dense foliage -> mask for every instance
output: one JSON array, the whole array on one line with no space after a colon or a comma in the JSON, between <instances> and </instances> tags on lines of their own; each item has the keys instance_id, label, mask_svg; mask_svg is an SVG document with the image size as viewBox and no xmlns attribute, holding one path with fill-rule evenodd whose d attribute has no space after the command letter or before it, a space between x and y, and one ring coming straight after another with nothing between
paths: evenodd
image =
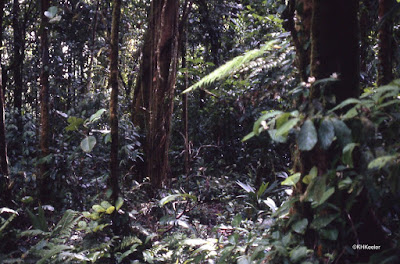
<instances>
[{"instance_id":1,"label":"dense foliage","mask_svg":"<svg viewBox=\"0 0 400 264\"><path fill-rule=\"evenodd\" d=\"M388 12L377 21L377 6L371 1L359 1L361 95L337 103L332 88L340 82L342 76L334 71L330 77L315 80L310 69L299 66L299 54L307 54L312 41L308 39L300 49L296 44L296 38L303 39L304 6L313 1L276 1L268 0L246 1L179 1L179 47L175 91L172 98L173 112L168 154L170 167L162 188L154 188L151 175L145 175L149 129L136 120L135 100L146 60L146 37L151 29L151 18L157 1L122 0L119 34L118 109L118 167L120 192L116 200L110 182L111 125L109 108L111 95L109 59L113 13L111 1L88 0L50 1L50 7L43 15L48 18L49 58L49 119L50 125L49 154L44 156L39 146L42 129L42 58L40 1L23 0L3 2L1 65L4 97L5 126L9 172L0 175L0 263L329 263L399 263L400 223L400 144L400 69L398 45L391 45L391 65L383 65L377 36L391 23L390 37L394 44L399 42L399 3L392 2ZM391 81L383 84L377 80L387 66L391 69ZM318 98L313 97L316 89L321 91ZM304 81L301 71L310 77ZM48 169L43 176L43 163ZM154 54L162 54L156 47Z\"/></svg>"}]
</instances>

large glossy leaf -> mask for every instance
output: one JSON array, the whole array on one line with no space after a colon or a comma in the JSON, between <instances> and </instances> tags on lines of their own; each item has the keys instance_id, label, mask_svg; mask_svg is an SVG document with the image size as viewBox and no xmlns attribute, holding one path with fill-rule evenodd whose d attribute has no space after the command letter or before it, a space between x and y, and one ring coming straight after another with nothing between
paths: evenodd
<instances>
[{"instance_id":1,"label":"large glossy leaf","mask_svg":"<svg viewBox=\"0 0 400 264\"><path fill-rule=\"evenodd\" d=\"M282 111L270 111L272 112L268 112L263 115L254 123L253 128L253 133L256 135L260 134L259 133L259 129L261 125L261 122L270 119L268 118L272 118L280 114L282 114Z\"/></svg>"},{"instance_id":2,"label":"large glossy leaf","mask_svg":"<svg viewBox=\"0 0 400 264\"><path fill-rule=\"evenodd\" d=\"M315 127L312 121L308 119L309 120L306 120L302 126L297 139L298 143L299 149L303 151L308 151L312 150L318 141L316 128Z\"/></svg>"},{"instance_id":3,"label":"large glossy leaf","mask_svg":"<svg viewBox=\"0 0 400 264\"><path fill-rule=\"evenodd\" d=\"M93 136L87 136L82 140L80 145L82 150L87 153L91 152L96 144L96 138Z\"/></svg>"},{"instance_id":4,"label":"large glossy leaf","mask_svg":"<svg viewBox=\"0 0 400 264\"><path fill-rule=\"evenodd\" d=\"M351 168L353 168L353 160L352 155L354 148L358 146L360 144L353 143L349 143L351 144L347 144L343 149L343 153L342 158L343 163L347 165Z\"/></svg>"},{"instance_id":5,"label":"large glossy leaf","mask_svg":"<svg viewBox=\"0 0 400 264\"><path fill-rule=\"evenodd\" d=\"M292 227L293 231L295 231L295 232L300 234L304 234L308 225L308 221L305 217L304 219L298 221L293 224Z\"/></svg>"},{"instance_id":6,"label":"large glossy leaf","mask_svg":"<svg viewBox=\"0 0 400 264\"><path fill-rule=\"evenodd\" d=\"M338 214L330 214L326 215L320 216L314 219L311 224L310 227L316 230L326 227L328 225L340 215Z\"/></svg>"},{"instance_id":7,"label":"large glossy leaf","mask_svg":"<svg viewBox=\"0 0 400 264\"><path fill-rule=\"evenodd\" d=\"M298 118L294 118L287 121L278 128L275 135L276 137L280 136L284 136L285 137L291 129L295 126L296 126L300 119Z\"/></svg>"},{"instance_id":8,"label":"large glossy leaf","mask_svg":"<svg viewBox=\"0 0 400 264\"><path fill-rule=\"evenodd\" d=\"M321 147L325 150L328 149L331 145L334 139L335 134L334 130L334 126L331 120L327 118L323 119L318 130L318 135Z\"/></svg>"},{"instance_id":9,"label":"large glossy leaf","mask_svg":"<svg viewBox=\"0 0 400 264\"><path fill-rule=\"evenodd\" d=\"M294 186L299 181L301 174L302 173L296 173L292 175L288 177L288 178L281 182L281 185Z\"/></svg>"},{"instance_id":10,"label":"large glossy leaf","mask_svg":"<svg viewBox=\"0 0 400 264\"><path fill-rule=\"evenodd\" d=\"M78 118L76 117L72 116L68 118L67 121L70 124L64 129L67 131L74 131L78 130L79 126L84 123L84 120L82 118Z\"/></svg>"},{"instance_id":11,"label":"large glossy leaf","mask_svg":"<svg viewBox=\"0 0 400 264\"><path fill-rule=\"evenodd\" d=\"M371 169L380 169L387 165L387 164L392 162L399 156L397 155L388 155L380 157L379 157L373 160L368 164L368 168Z\"/></svg>"},{"instance_id":12,"label":"large glossy leaf","mask_svg":"<svg viewBox=\"0 0 400 264\"><path fill-rule=\"evenodd\" d=\"M98 110L95 114L91 115L90 119L89 117L89 122L92 123L100 119L102 115L102 114L107 110L103 108L103 109Z\"/></svg>"},{"instance_id":13,"label":"large glossy leaf","mask_svg":"<svg viewBox=\"0 0 400 264\"><path fill-rule=\"evenodd\" d=\"M336 118L333 118L332 121L334 126L335 132L336 137L338 138L339 142L343 147L352 142L352 138L351 131L344 122Z\"/></svg>"},{"instance_id":14,"label":"large glossy leaf","mask_svg":"<svg viewBox=\"0 0 400 264\"><path fill-rule=\"evenodd\" d=\"M307 247L303 246L299 246L301 247L297 247L290 251L290 257L291 263L297 263L302 259L307 256Z\"/></svg>"}]
</instances>

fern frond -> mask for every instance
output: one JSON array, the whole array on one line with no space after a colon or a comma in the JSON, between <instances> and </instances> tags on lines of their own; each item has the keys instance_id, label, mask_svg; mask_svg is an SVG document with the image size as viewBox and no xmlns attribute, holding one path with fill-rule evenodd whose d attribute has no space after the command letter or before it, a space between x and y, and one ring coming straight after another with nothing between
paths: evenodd
<instances>
[{"instance_id":1,"label":"fern frond","mask_svg":"<svg viewBox=\"0 0 400 264\"><path fill-rule=\"evenodd\" d=\"M54 256L55 256L61 253L61 252L70 251L71 249L71 247L64 245L54 245L51 249L47 250L42 250L41 249L40 254L42 257L37 263L37 264L41 264L48 263L47 259L48 260Z\"/></svg>"},{"instance_id":2,"label":"fern frond","mask_svg":"<svg viewBox=\"0 0 400 264\"><path fill-rule=\"evenodd\" d=\"M138 238L135 236L127 236L129 237L124 237L121 242L119 246L118 245L118 250L121 250L128 247L132 246L134 244L142 244L142 241Z\"/></svg>"},{"instance_id":3,"label":"fern frond","mask_svg":"<svg viewBox=\"0 0 400 264\"><path fill-rule=\"evenodd\" d=\"M81 216L77 217L78 213L72 210L67 210L64 214L62 218L51 233L51 236L61 238L65 237L69 237L71 233L73 230L73 228L77 223L80 220Z\"/></svg>"},{"instance_id":4,"label":"fern frond","mask_svg":"<svg viewBox=\"0 0 400 264\"><path fill-rule=\"evenodd\" d=\"M277 42L274 40L269 42L260 49L255 49L247 52L243 55L238 56L229 61L212 72L201 79L201 80L184 91L182 93L187 93L196 89L200 87L207 86L216 81L221 80L238 71L246 64L264 55L268 51L272 49Z\"/></svg>"},{"instance_id":5,"label":"fern frond","mask_svg":"<svg viewBox=\"0 0 400 264\"><path fill-rule=\"evenodd\" d=\"M47 236L51 234L49 233L39 229L32 229L34 230L29 230L21 232L18 236L21 237L27 237L25 236L29 237L32 236L30 237L37 236Z\"/></svg>"}]
</instances>

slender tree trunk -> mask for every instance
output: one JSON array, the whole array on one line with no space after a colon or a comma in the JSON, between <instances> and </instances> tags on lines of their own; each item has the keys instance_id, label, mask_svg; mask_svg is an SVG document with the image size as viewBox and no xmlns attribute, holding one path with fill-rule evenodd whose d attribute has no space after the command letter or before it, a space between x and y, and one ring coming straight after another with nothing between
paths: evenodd
<instances>
[{"instance_id":1,"label":"slender tree trunk","mask_svg":"<svg viewBox=\"0 0 400 264\"><path fill-rule=\"evenodd\" d=\"M20 8L18 0L14 0L13 5L13 19L12 17L13 31L14 44L13 51L14 55L13 60L13 66L12 68L15 88L14 86L14 108L16 112L17 126L19 133L22 134L23 127L22 118L22 105L23 83L22 78L23 56L22 54L24 42L22 34L20 19Z\"/></svg>"},{"instance_id":2,"label":"slender tree trunk","mask_svg":"<svg viewBox=\"0 0 400 264\"><path fill-rule=\"evenodd\" d=\"M48 73L49 65L49 54L48 31L48 18L44 14L49 8L49 0L41 0L41 24L40 28L41 60L41 68L40 81L41 85L40 94L40 122L40 140L41 158L48 156L50 153L49 147L50 135L49 110L49 71ZM48 164L44 161L40 166L39 191L39 195L42 201L46 198L46 179L49 168Z\"/></svg>"},{"instance_id":3,"label":"slender tree trunk","mask_svg":"<svg viewBox=\"0 0 400 264\"><path fill-rule=\"evenodd\" d=\"M190 158L189 154L190 148L189 144L188 121L188 94L186 93L182 95L182 114L184 137L184 167L185 175L188 176L190 171ZM184 77L185 79L184 83L185 85L185 90L189 87L188 74L186 57L187 47L186 49L187 43L187 23L185 23L185 26L183 32L182 32L184 36L182 43L182 68L185 69Z\"/></svg>"},{"instance_id":4,"label":"slender tree trunk","mask_svg":"<svg viewBox=\"0 0 400 264\"><path fill-rule=\"evenodd\" d=\"M7 177L9 174L8 160L7 151L6 137L5 120L5 99L3 89L1 66L0 68L0 165L1 171L0 188L0 192L3 193L6 186L7 181ZM2 46L3 20L4 8L5 0L0 0L0 46ZM2 52L0 49L0 60L1 62Z\"/></svg>"},{"instance_id":5,"label":"slender tree trunk","mask_svg":"<svg viewBox=\"0 0 400 264\"><path fill-rule=\"evenodd\" d=\"M112 198L115 202L118 198L119 190L118 180L119 178L119 170L118 151L119 147L118 130L118 62L119 26L121 8L121 0L113 0L113 10L112 19L111 40L110 65L110 78L109 83L111 87L110 114L111 138L110 170L109 186L112 188Z\"/></svg>"},{"instance_id":6,"label":"slender tree trunk","mask_svg":"<svg viewBox=\"0 0 400 264\"><path fill-rule=\"evenodd\" d=\"M379 0L379 20L381 24L378 35L379 35L379 46L378 57L379 61L378 66L378 78L377 82L378 86L387 84L393 80L393 74L392 70L393 66L393 19L385 17L393 7L395 1L391 0Z\"/></svg>"}]
</instances>

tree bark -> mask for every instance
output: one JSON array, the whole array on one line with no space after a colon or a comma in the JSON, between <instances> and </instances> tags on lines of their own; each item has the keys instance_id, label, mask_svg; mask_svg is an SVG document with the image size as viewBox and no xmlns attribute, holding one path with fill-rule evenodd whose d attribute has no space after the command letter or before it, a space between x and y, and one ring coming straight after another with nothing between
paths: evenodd
<instances>
[{"instance_id":1,"label":"tree bark","mask_svg":"<svg viewBox=\"0 0 400 264\"><path fill-rule=\"evenodd\" d=\"M22 103L23 85L22 74L23 60L24 40L22 34L22 30L20 20L20 8L18 0L14 0L13 5L13 15L12 19L13 29L13 38L14 42L13 53L13 65L12 69L14 81L14 108L16 112L17 126L20 137L22 134L23 129L22 116Z\"/></svg>"},{"instance_id":2,"label":"tree bark","mask_svg":"<svg viewBox=\"0 0 400 264\"><path fill-rule=\"evenodd\" d=\"M0 191L2 194L5 190L2 188L6 186L7 181L7 177L9 174L8 160L7 151L6 137L5 120L5 99L3 90L2 79L2 74L0 66L0 165L2 177L0 180ZM0 0L0 46L2 46L3 20L4 8L5 0ZM0 49L0 60L1 62L2 52Z\"/></svg>"},{"instance_id":3,"label":"tree bark","mask_svg":"<svg viewBox=\"0 0 400 264\"><path fill-rule=\"evenodd\" d=\"M115 201L117 200L119 193L119 186L118 182L119 176L119 168L118 151L119 147L118 128L118 94L119 90L118 83L118 55L119 33L119 27L121 8L121 0L114 0L113 3L112 26L111 33L111 41L110 64L110 78L109 83L111 87L110 112L111 141L110 166L110 172L109 185L112 190L112 194L111 198Z\"/></svg>"},{"instance_id":4,"label":"tree bark","mask_svg":"<svg viewBox=\"0 0 400 264\"><path fill-rule=\"evenodd\" d=\"M336 104L350 97L356 97L360 94L359 85L359 71L360 65L359 58L358 19L357 17L359 5L359 1L355 0L337 0L339 1L327 0L323 1L313 0L313 7L311 31L311 75L317 79L327 78L334 73L338 74L339 78L338 82L322 94L319 86L313 86L311 90L311 99L334 96Z\"/></svg>"},{"instance_id":5,"label":"tree bark","mask_svg":"<svg viewBox=\"0 0 400 264\"><path fill-rule=\"evenodd\" d=\"M49 26L48 18L44 14L49 8L49 0L41 0L41 18L40 33L41 55L41 67L40 82L41 86L40 93L40 141L41 157L44 158L50 154L49 146L50 136L49 107L49 54L48 31L48 24ZM40 163L39 192L39 196L43 202L44 199L46 199L46 179L49 168L49 165L45 162Z\"/></svg>"},{"instance_id":6,"label":"tree bark","mask_svg":"<svg viewBox=\"0 0 400 264\"><path fill-rule=\"evenodd\" d=\"M149 176L154 188L158 188L162 186L168 178L169 170L168 153L169 145L174 93L176 79L178 55L179 21L179 0L153 0L151 4L151 9L149 19L149 26L145 38L142 56L142 61L140 73L135 91L135 116L133 117L134 123L141 126L145 131L146 137L144 146L145 162L145 175Z\"/></svg>"},{"instance_id":7,"label":"tree bark","mask_svg":"<svg viewBox=\"0 0 400 264\"><path fill-rule=\"evenodd\" d=\"M393 19L390 17L385 17L391 10L394 5L394 0L379 0L379 18L380 26L378 36L379 34L379 42L378 61L379 59L378 68L378 78L377 82L378 86L387 84L393 80L393 71L392 73L393 65Z\"/></svg>"}]
</instances>

